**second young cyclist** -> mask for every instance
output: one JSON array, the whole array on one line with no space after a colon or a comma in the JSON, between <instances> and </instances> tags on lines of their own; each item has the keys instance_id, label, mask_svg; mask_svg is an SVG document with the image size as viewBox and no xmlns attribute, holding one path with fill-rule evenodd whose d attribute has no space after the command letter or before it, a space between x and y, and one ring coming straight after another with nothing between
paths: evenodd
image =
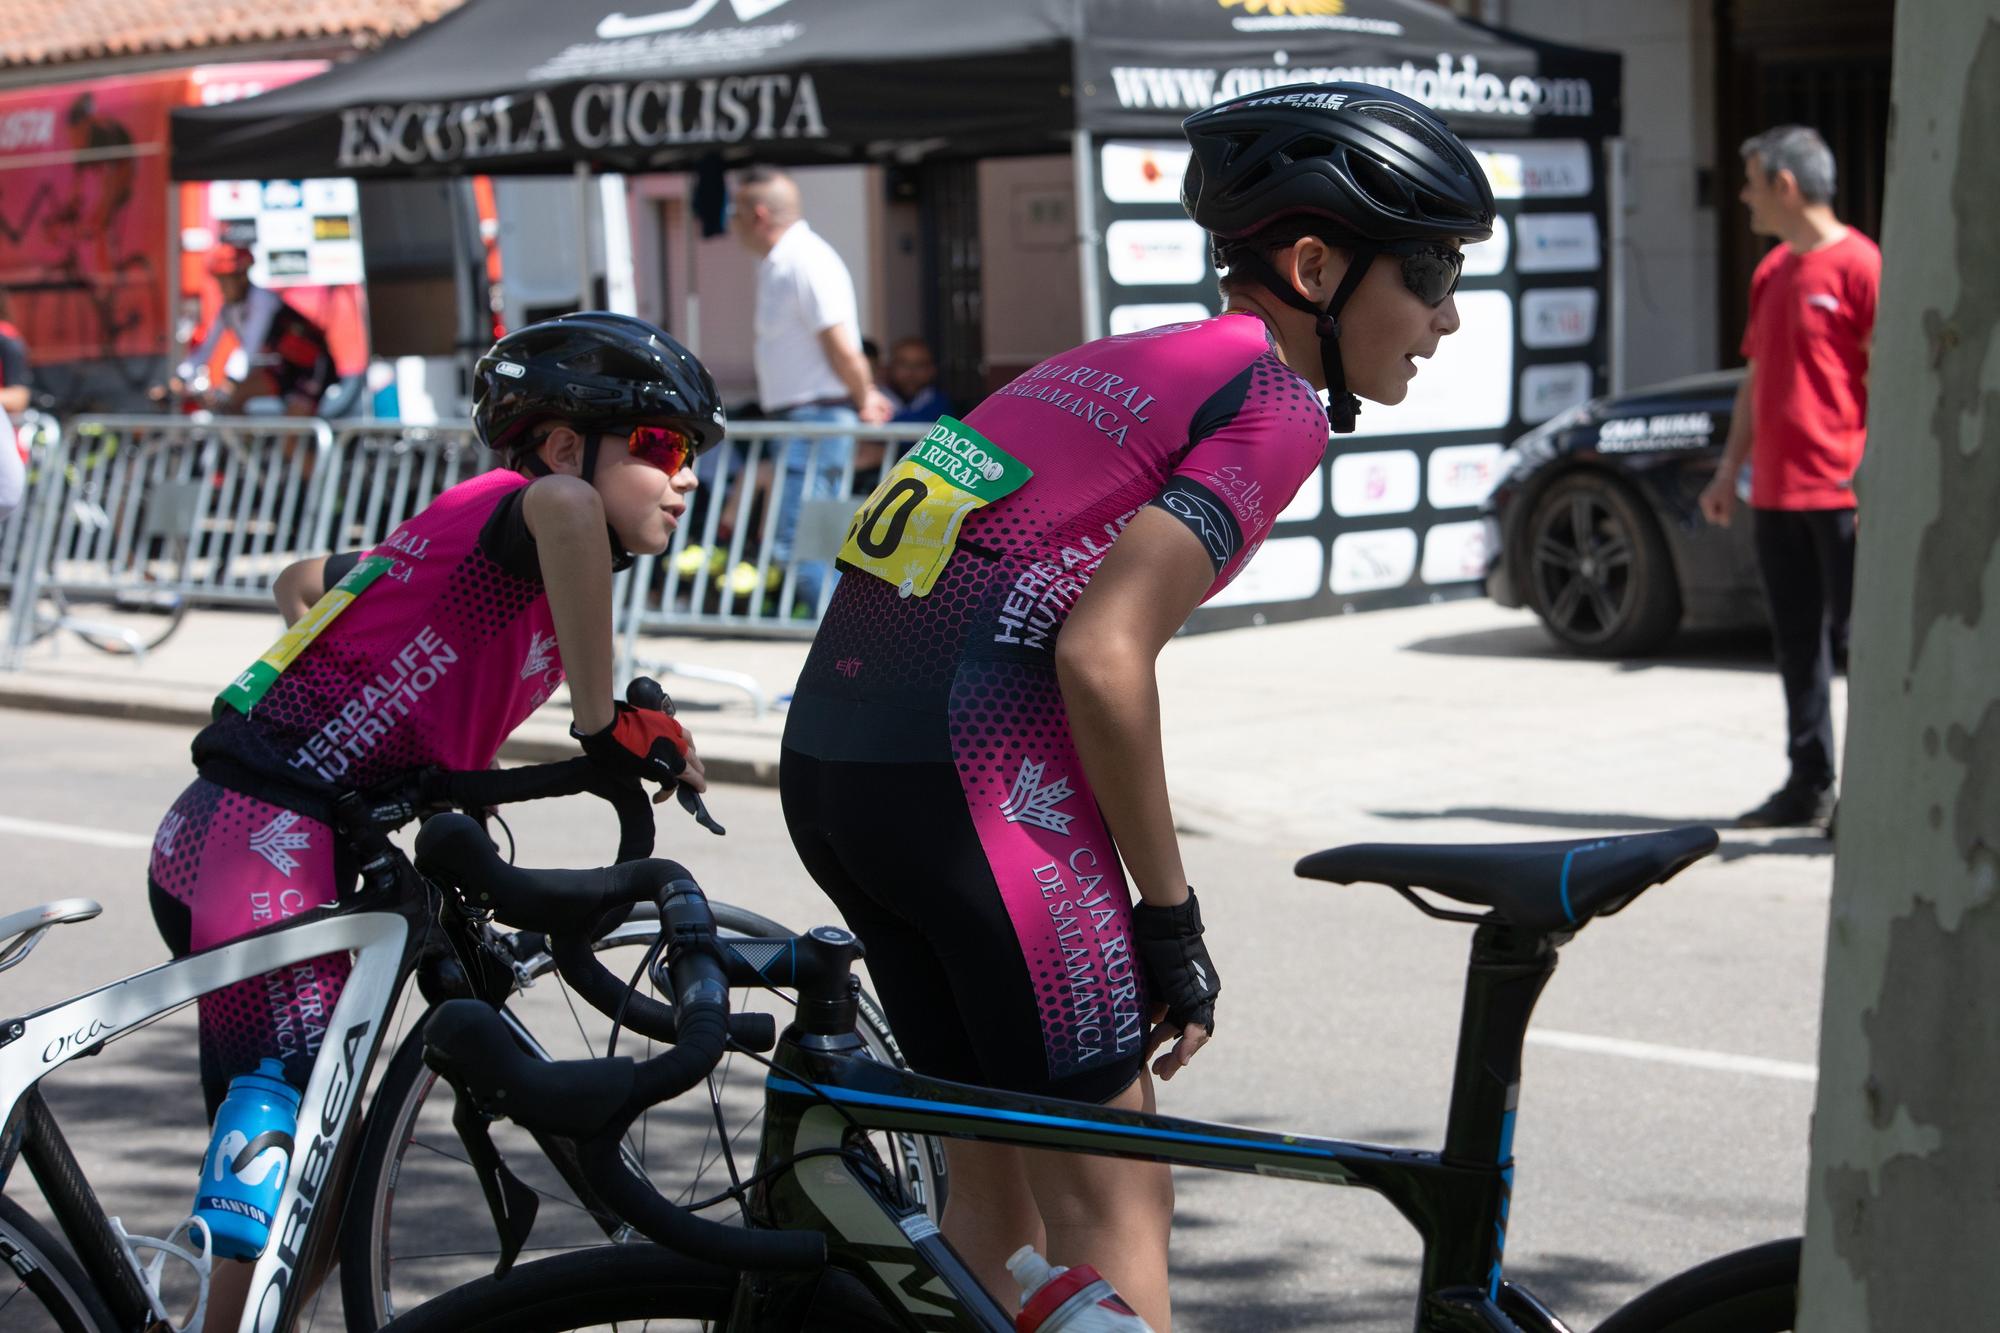
<instances>
[{"instance_id":1,"label":"second young cyclist","mask_svg":"<svg viewBox=\"0 0 2000 1333\"><path fill-rule=\"evenodd\" d=\"M1453 300L1465 245L1491 235L1494 198L1476 159L1423 105L1378 87L1339 83L1278 88L1228 101L1189 118L1185 208L1211 235L1226 307L1221 317L1095 341L1050 358L992 395L961 422L945 417L860 509L841 554L845 569L794 697L780 766L784 816L804 863L865 944L871 976L913 1068L964 1083L1152 1111L1155 1076L1172 1079L1210 1038L1220 986L1178 847L1163 766L1155 658L1196 607L1233 579L1322 460L1329 432L1353 430L1358 399L1400 403L1421 361L1460 325ZM1093 1263L1159 1333L1170 1327L1166 1256L1174 1195L1165 1165L951 1141L945 1234L998 1298L1010 1298L1007 1255L1032 1242L1058 1264Z\"/></svg>"}]
</instances>

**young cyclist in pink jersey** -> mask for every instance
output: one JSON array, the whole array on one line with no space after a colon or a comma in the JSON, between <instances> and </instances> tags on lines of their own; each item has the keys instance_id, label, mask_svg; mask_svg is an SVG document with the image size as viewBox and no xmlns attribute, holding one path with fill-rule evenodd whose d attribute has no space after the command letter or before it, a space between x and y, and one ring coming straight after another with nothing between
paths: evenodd
<instances>
[{"instance_id":1,"label":"young cyclist in pink jersey","mask_svg":"<svg viewBox=\"0 0 2000 1333\"><path fill-rule=\"evenodd\" d=\"M1461 245L1489 237L1496 208L1474 156L1420 103L1365 84L1281 87L1221 103L1184 122L1192 150L1182 196L1189 215L1211 233L1226 306L1220 318L1100 340L1051 358L992 395L962 422L945 417L858 512L840 557L845 568L788 714L780 784L787 825L804 862L865 944L871 976L913 1068L959 1082L1153 1111L1152 1074L1170 1080L1210 1038L1219 983L1178 847L1164 773L1155 657L1191 612L1233 578L1322 459L1329 430L1352 431L1359 398L1400 403L1420 361L1454 330ZM1159 1333L1170 1327L1166 1256L1174 1195L1166 1166L950 1141L946 1235L1001 1301L1014 1291L1004 1260L1028 1242L1059 1264L1093 1263Z\"/></svg>"},{"instance_id":2,"label":"young cyclist in pink jersey","mask_svg":"<svg viewBox=\"0 0 2000 1333\"><path fill-rule=\"evenodd\" d=\"M218 696L213 720L193 744L200 775L169 811L156 836L148 880L155 921L175 956L210 947L329 902L355 878L353 858L329 824L334 800L428 766L462 771L489 767L505 738L568 678L573 732L586 755L619 774L702 790L706 783L691 740L673 718L613 699L611 576L635 555L663 552L695 486L694 455L723 437L726 422L713 381L701 363L660 329L623 315L587 312L538 323L502 338L477 364L473 424L504 464L449 489L372 551L300 563L280 580L298 625ZM231 1079L270 1055L284 1060L288 1081L303 1089L350 965L338 954L228 988L198 1002L202 1081L211 1116ZM252 1265L218 1263L207 1327L234 1329Z\"/></svg>"}]
</instances>

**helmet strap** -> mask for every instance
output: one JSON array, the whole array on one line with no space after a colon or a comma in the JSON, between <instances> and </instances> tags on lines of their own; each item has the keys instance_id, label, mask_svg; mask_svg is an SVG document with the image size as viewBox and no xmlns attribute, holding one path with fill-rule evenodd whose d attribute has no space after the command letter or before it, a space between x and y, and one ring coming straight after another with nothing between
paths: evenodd
<instances>
[{"instance_id":1,"label":"helmet strap","mask_svg":"<svg viewBox=\"0 0 2000 1333\"><path fill-rule=\"evenodd\" d=\"M1356 427L1361 402L1347 391L1339 344L1340 328L1338 316L1380 252L1380 246L1370 242L1354 242L1349 246L1352 256L1340 283L1324 308L1315 304L1281 276L1265 256L1251 248L1229 257L1231 271L1244 270L1285 304L1316 317L1315 332L1321 341L1322 369L1328 392L1327 413L1334 433L1351 433Z\"/></svg>"}]
</instances>

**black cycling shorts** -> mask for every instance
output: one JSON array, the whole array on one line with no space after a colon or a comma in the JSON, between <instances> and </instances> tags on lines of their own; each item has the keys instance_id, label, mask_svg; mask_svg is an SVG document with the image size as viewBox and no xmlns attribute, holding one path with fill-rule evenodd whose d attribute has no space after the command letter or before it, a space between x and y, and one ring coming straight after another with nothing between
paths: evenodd
<instances>
[{"instance_id":1,"label":"black cycling shorts","mask_svg":"<svg viewBox=\"0 0 2000 1333\"><path fill-rule=\"evenodd\" d=\"M871 981L911 1068L934 1077L1021 1093L1102 1104L1136 1080L1143 1064L1144 990L1116 961L1085 975L1082 950L1068 976L1055 964L1034 974L973 820L957 769L951 762L879 763L818 759L788 746L781 755L780 792L786 823L802 862L863 943ZM1057 892L1054 858L1035 900L1052 913L1083 897L1073 873L1063 872ZM1115 896L1126 918L1130 900L1112 854L1110 871L1092 880L1097 895ZM1098 921L1116 925L1109 909L1100 904ZM1088 907L1075 929L1093 929Z\"/></svg>"}]
</instances>

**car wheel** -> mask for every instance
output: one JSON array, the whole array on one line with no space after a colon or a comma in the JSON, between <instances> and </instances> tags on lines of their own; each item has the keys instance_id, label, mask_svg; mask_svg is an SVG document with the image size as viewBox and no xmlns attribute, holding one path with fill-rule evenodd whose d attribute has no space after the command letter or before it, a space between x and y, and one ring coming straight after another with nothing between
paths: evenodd
<instances>
[{"instance_id":1,"label":"car wheel","mask_svg":"<svg viewBox=\"0 0 2000 1333\"><path fill-rule=\"evenodd\" d=\"M1676 575L1657 525L1619 482L1598 473L1573 472L1553 483L1537 500L1528 524L1525 543L1526 595L1530 605L1554 639L1577 653L1604 656L1642 654L1661 647L1679 625L1682 607Z\"/></svg>"}]
</instances>

